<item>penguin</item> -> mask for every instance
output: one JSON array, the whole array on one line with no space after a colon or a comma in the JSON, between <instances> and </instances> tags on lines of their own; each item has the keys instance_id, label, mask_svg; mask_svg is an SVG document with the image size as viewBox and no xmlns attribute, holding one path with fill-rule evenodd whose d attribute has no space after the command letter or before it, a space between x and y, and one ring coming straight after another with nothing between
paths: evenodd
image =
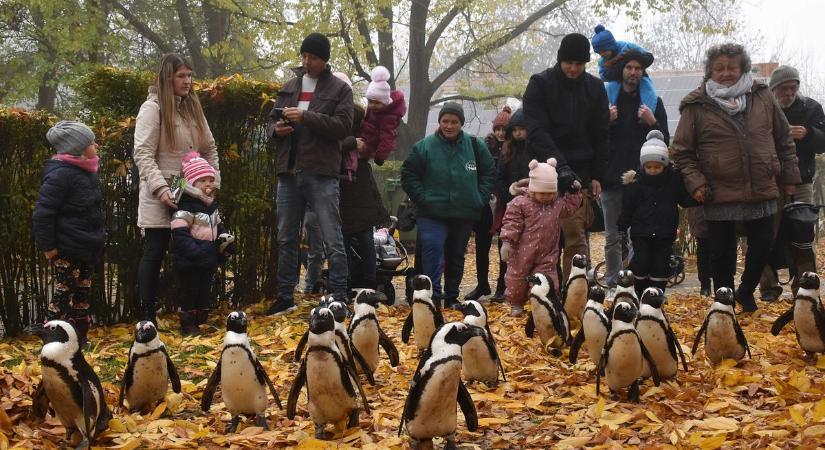
<instances>
[{"instance_id":1,"label":"penguin","mask_svg":"<svg viewBox=\"0 0 825 450\"><path fill-rule=\"evenodd\" d=\"M639 403L639 387L645 366L649 365L655 385L659 387L660 379L655 362L642 341L634 326L637 315L637 309L631 302L621 301L615 305L611 328L597 369L596 394L600 396L600 383L603 372L614 400L617 396L617 390L628 387L628 400L635 403Z\"/></svg>"},{"instance_id":2,"label":"penguin","mask_svg":"<svg viewBox=\"0 0 825 450\"><path fill-rule=\"evenodd\" d=\"M794 305L777 319L773 325L771 331L774 336L778 335L783 327L789 322L793 320L798 343L808 359L812 360L816 353L825 353L825 312L819 294L820 280L817 274L812 272L806 272L801 275L799 289L795 298Z\"/></svg>"},{"instance_id":3,"label":"penguin","mask_svg":"<svg viewBox=\"0 0 825 450\"><path fill-rule=\"evenodd\" d=\"M435 304L432 299L433 292L432 283L429 277L425 275L416 275L411 282L413 291L412 298L412 304L410 312L405 321L402 328L402 342L409 343L410 333L414 332L415 343L420 353L428 348L430 340L435 330L444 323L443 317L440 310Z\"/></svg>"},{"instance_id":4,"label":"penguin","mask_svg":"<svg viewBox=\"0 0 825 450\"><path fill-rule=\"evenodd\" d=\"M582 324L571 346L569 355L569 359L572 364L576 363L578 352L582 344L584 344L592 361L598 366L602 350L611 328L609 320L604 310L603 304L605 299L605 292L600 286L596 285L589 288L588 300L583 315Z\"/></svg>"},{"instance_id":5,"label":"penguin","mask_svg":"<svg viewBox=\"0 0 825 450\"><path fill-rule=\"evenodd\" d=\"M465 381L480 381L492 386L498 385L498 372L501 371L502 379L506 382L506 375L492 334L488 325L488 317L486 308L477 301L469 300L460 303L459 309L464 315L463 322L469 325L477 326L485 330L484 336L471 338L467 343L462 346L462 356L463 360L462 369Z\"/></svg>"},{"instance_id":6,"label":"penguin","mask_svg":"<svg viewBox=\"0 0 825 450\"><path fill-rule=\"evenodd\" d=\"M42 380L32 396L33 412L36 417L44 418L50 406L56 416L66 430L65 441L70 441L74 432L80 433L81 439L75 449L89 449L92 440L107 428L112 415L105 401L105 392L97 375L89 365L81 352L76 331L68 322L56 320L30 327L29 331L41 338L44 344L40 354Z\"/></svg>"},{"instance_id":7,"label":"penguin","mask_svg":"<svg viewBox=\"0 0 825 450\"><path fill-rule=\"evenodd\" d=\"M588 298L589 285L587 275L587 258L583 255L577 254L573 256L570 274L564 289L564 309L571 321L578 323L582 320L582 316L584 312Z\"/></svg>"},{"instance_id":8,"label":"penguin","mask_svg":"<svg viewBox=\"0 0 825 450\"><path fill-rule=\"evenodd\" d=\"M683 369L687 372L687 363L682 349L675 334L672 329L662 307L665 302L665 295L659 287L649 287L642 293L641 305L635 327L643 343L650 353L655 363L661 379L670 379L676 375L679 357L681 358ZM648 378L650 374L650 368L646 365L643 371L643 377Z\"/></svg>"},{"instance_id":9,"label":"penguin","mask_svg":"<svg viewBox=\"0 0 825 450\"><path fill-rule=\"evenodd\" d=\"M714 301L694 341L692 352L695 356L701 338L705 336L705 352L714 366L726 358L741 360L747 351L748 356L752 357L747 340L736 318L734 311L735 300L733 290L726 287L722 287L716 290Z\"/></svg>"},{"instance_id":10,"label":"penguin","mask_svg":"<svg viewBox=\"0 0 825 450\"><path fill-rule=\"evenodd\" d=\"M635 277L632 271L627 269L624 269L619 271L617 278L617 284L610 308L607 315L612 321L613 310L618 302L623 301L632 302L638 311L640 304L635 289Z\"/></svg>"},{"instance_id":11,"label":"penguin","mask_svg":"<svg viewBox=\"0 0 825 450\"><path fill-rule=\"evenodd\" d=\"M257 425L268 431L268 427L264 414L267 407L267 387L281 410L283 409L279 396L272 382L254 353L247 335L248 322L245 312L235 311L228 315L223 349L217 364L207 383L201 402L201 409L205 412L209 411L217 388L220 383L224 403L232 416L231 422L226 429L226 433L234 433L237 429L241 415L255 415Z\"/></svg>"},{"instance_id":12,"label":"penguin","mask_svg":"<svg viewBox=\"0 0 825 450\"><path fill-rule=\"evenodd\" d=\"M569 321L564 309L557 297L552 279L545 274L537 273L527 278L531 286L530 293L531 310L528 315L525 330L527 337L533 337L534 331L538 330L539 336L545 349L555 336L559 336L561 340L560 348L571 342ZM551 353L558 357L561 353L559 348L552 348Z\"/></svg>"},{"instance_id":13,"label":"penguin","mask_svg":"<svg viewBox=\"0 0 825 450\"><path fill-rule=\"evenodd\" d=\"M379 304L386 301L386 295L371 289L363 289L358 291L354 299L355 307L355 312L348 329L353 353L359 355L362 361L361 368L365 373L373 374L377 368L379 360L379 345L387 353L392 367L397 367L399 363L399 353L392 341L380 327L376 314L376 309Z\"/></svg>"},{"instance_id":14,"label":"penguin","mask_svg":"<svg viewBox=\"0 0 825 450\"><path fill-rule=\"evenodd\" d=\"M471 338L485 335L484 329L461 322L452 322L441 325L435 332L427 349L423 352L413 376L403 410L398 432L399 437L405 427L413 442L412 449L423 448L422 444L431 448L433 437L445 437L447 442L444 449L455 449L455 437L457 417L456 401L460 407L469 431L476 431L478 427L477 411L469 392L461 380L462 348Z\"/></svg>"},{"instance_id":15,"label":"penguin","mask_svg":"<svg viewBox=\"0 0 825 450\"><path fill-rule=\"evenodd\" d=\"M360 394L363 407L366 413L370 415L370 409L360 381L352 366L346 363L336 342L335 329L335 320L332 312L327 307L319 306L311 310L309 324L308 348L290 389L287 404L287 417L291 420L295 418L298 398L302 389L306 385L309 414L315 424L315 438L324 439L331 437L324 430L326 424L330 423L340 428L345 422L347 427L354 427L359 425L359 410L357 394Z\"/></svg>"},{"instance_id":16,"label":"penguin","mask_svg":"<svg viewBox=\"0 0 825 450\"><path fill-rule=\"evenodd\" d=\"M135 340L129 351L129 360L122 381L118 403L119 407L124 407L124 398L129 402L129 412L140 411L145 412L151 410L159 403L164 400L170 382L175 393L181 393L181 383L175 367L164 345L160 340L156 327L151 321L141 321L136 325Z\"/></svg>"}]
</instances>

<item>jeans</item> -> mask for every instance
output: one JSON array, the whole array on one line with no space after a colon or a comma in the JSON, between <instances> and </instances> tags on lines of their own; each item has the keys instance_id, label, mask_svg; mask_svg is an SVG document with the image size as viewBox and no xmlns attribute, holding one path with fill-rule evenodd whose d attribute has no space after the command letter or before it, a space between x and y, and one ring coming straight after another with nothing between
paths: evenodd
<instances>
[{"instance_id":1,"label":"jeans","mask_svg":"<svg viewBox=\"0 0 825 450\"><path fill-rule=\"evenodd\" d=\"M463 276L466 249L472 228L473 222L469 220L455 219L439 219L419 217L417 221L418 232L417 245L421 245L422 273L432 280L435 299L448 298L456 298L459 294L459 285ZM444 286L442 291L441 277L442 273L442 260L443 262Z\"/></svg>"},{"instance_id":2,"label":"jeans","mask_svg":"<svg viewBox=\"0 0 825 450\"><path fill-rule=\"evenodd\" d=\"M321 233L320 225L316 214L312 210L307 210L304 215L304 227L308 248L306 262L306 270L304 282L304 292L307 293L312 291L315 285L321 278L323 264L325 255L323 239Z\"/></svg>"},{"instance_id":3,"label":"jeans","mask_svg":"<svg viewBox=\"0 0 825 450\"><path fill-rule=\"evenodd\" d=\"M604 248L605 260L605 276L608 287L615 287L617 283L618 272L622 267L622 250L617 223L622 207L622 188L604 190L601 194L601 204L603 212L605 228L605 244Z\"/></svg>"},{"instance_id":4,"label":"jeans","mask_svg":"<svg viewBox=\"0 0 825 450\"><path fill-rule=\"evenodd\" d=\"M374 239L373 229L370 228L360 232L345 236L346 247L348 256L349 276L349 288L356 288L377 289L376 276L376 251Z\"/></svg>"},{"instance_id":5,"label":"jeans","mask_svg":"<svg viewBox=\"0 0 825 450\"><path fill-rule=\"evenodd\" d=\"M138 276L138 282L141 305L141 313L144 319L149 319L154 320L155 313L157 309L157 293L159 281L159 275L162 263L169 245L169 241L171 236L171 230L168 228L145 228L144 233L143 254L139 263Z\"/></svg>"},{"instance_id":6,"label":"jeans","mask_svg":"<svg viewBox=\"0 0 825 450\"><path fill-rule=\"evenodd\" d=\"M480 221L474 223L473 230L475 236L476 252L476 274L478 286L489 286L489 271L490 257L489 257L493 236L490 231L493 221L493 214L488 204L482 210Z\"/></svg>"},{"instance_id":7,"label":"jeans","mask_svg":"<svg viewBox=\"0 0 825 450\"><path fill-rule=\"evenodd\" d=\"M760 219L741 222L746 230L747 242L747 250L745 258L745 267L737 290L738 298L743 307L750 308L756 308L753 298L753 294L764 268L768 261L773 244L774 236L774 216L768 216ZM736 221L707 221L711 248L711 268L713 275L713 284L715 289L722 287L734 288L734 277L736 268L737 252Z\"/></svg>"},{"instance_id":8,"label":"jeans","mask_svg":"<svg viewBox=\"0 0 825 450\"><path fill-rule=\"evenodd\" d=\"M278 301L293 302L293 290L298 283L298 265L300 224L307 206L317 215L322 237L329 262L329 285L336 298L346 298L347 261L344 248L339 208L340 196L338 178L302 172L297 174L281 174L278 179L276 206L279 251L278 260Z\"/></svg>"}]
</instances>

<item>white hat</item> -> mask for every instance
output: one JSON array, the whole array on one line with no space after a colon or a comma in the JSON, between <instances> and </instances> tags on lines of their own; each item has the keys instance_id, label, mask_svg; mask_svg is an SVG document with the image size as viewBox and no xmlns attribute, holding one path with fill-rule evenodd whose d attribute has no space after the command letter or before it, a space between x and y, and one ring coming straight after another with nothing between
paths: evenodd
<instances>
[{"instance_id":1,"label":"white hat","mask_svg":"<svg viewBox=\"0 0 825 450\"><path fill-rule=\"evenodd\" d=\"M377 101L385 105L388 105L393 102L390 96L391 88L388 82L390 78L390 72L383 66L376 66L371 73L371 81L368 86L366 93L366 99Z\"/></svg>"},{"instance_id":2,"label":"white hat","mask_svg":"<svg viewBox=\"0 0 825 450\"><path fill-rule=\"evenodd\" d=\"M664 141L664 136L662 132L658 130L651 130L646 137L646 141L642 146L640 152L640 165L643 166L647 162L658 162L666 166L670 164L668 148Z\"/></svg>"}]
</instances>

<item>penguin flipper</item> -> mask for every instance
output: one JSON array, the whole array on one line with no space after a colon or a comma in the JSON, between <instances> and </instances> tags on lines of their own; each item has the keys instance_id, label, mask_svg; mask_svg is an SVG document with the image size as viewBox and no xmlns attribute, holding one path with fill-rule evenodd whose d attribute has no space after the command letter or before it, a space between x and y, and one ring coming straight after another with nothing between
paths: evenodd
<instances>
[{"instance_id":1,"label":"penguin flipper","mask_svg":"<svg viewBox=\"0 0 825 450\"><path fill-rule=\"evenodd\" d=\"M435 308L433 314L434 321L436 329L443 325L445 322L441 311L440 308Z\"/></svg>"},{"instance_id":2,"label":"penguin flipper","mask_svg":"<svg viewBox=\"0 0 825 450\"><path fill-rule=\"evenodd\" d=\"M177 393L181 393L181 382L175 366L168 353L165 347L166 346L162 346L162 352L165 354L168 375L170 381L172 385L173 392Z\"/></svg>"},{"instance_id":3,"label":"penguin flipper","mask_svg":"<svg viewBox=\"0 0 825 450\"><path fill-rule=\"evenodd\" d=\"M413 321L412 310L411 310L404 322L402 329L402 342L406 344L409 343L411 333L413 326Z\"/></svg>"},{"instance_id":4,"label":"penguin flipper","mask_svg":"<svg viewBox=\"0 0 825 450\"><path fill-rule=\"evenodd\" d=\"M555 331L563 342L562 346L563 345L569 344L569 328L564 326L564 322L561 315L566 313L561 308L557 313L551 312L550 316L552 320Z\"/></svg>"},{"instance_id":5,"label":"penguin flipper","mask_svg":"<svg viewBox=\"0 0 825 450\"><path fill-rule=\"evenodd\" d=\"M683 366L683 368L686 372L688 369L686 358L683 350L672 328L668 321L667 323L668 327L667 332L668 330L670 352L674 360L677 360L676 351L678 351L678 354L681 359Z\"/></svg>"},{"instance_id":6,"label":"penguin flipper","mask_svg":"<svg viewBox=\"0 0 825 450\"><path fill-rule=\"evenodd\" d=\"M734 319L734 327L738 343L743 346L747 353L748 357L752 359L752 355L747 340L741 327L737 320Z\"/></svg>"},{"instance_id":7,"label":"penguin flipper","mask_svg":"<svg viewBox=\"0 0 825 450\"><path fill-rule=\"evenodd\" d=\"M500 354L498 353L497 348L494 337L489 327L489 324L485 323L485 329L487 333L487 337L492 347L491 353L498 362L498 365L502 375L502 379L507 382L506 377Z\"/></svg>"},{"instance_id":8,"label":"penguin flipper","mask_svg":"<svg viewBox=\"0 0 825 450\"><path fill-rule=\"evenodd\" d=\"M221 374L222 354L213 372L209 378L202 397L201 406L202 411L208 412L210 408L217 388L220 383L221 378Z\"/></svg>"},{"instance_id":9,"label":"penguin flipper","mask_svg":"<svg viewBox=\"0 0 825 450\"><path fill-rule=\"evenodd\" d=\"M124 400L127 389L133 384L134 361L131 356L131 349L128 363L124 373L124 376L121 382L121 387L118 400L118 406L122 408L124 405Z\"/></svg>"},{"instance_id":10,"label":"penguin flipper","mask_svg":"<svg viewBox=\"0 0 825 450\"><path fill-rule=\"evenodd\" d=\"M469 431L473 432L478 429L478 417L476 408L469 392L461 380L458 381L457 401L465 418L465 422Z\"/></svg>"},{"instance_id":11,"label":"penguin flipper","mask_svg":"<svg viewBox=\"0 0 825 450\"><path fill-rule=\"evenodd\" d=\"M32 412L34 416L41 419L45 418L49 408L50 401L46 393L45 388L42 382L36 387L35 391L32 395Z\"/></svg>"},{"instance_id":12,"label":"penguin flipper","mask_svg":"<svg viewBox=\"0 0 825 450\"><path fill-rule=\"evenodd\" d=\"M270 378L266 373L260 361L256 358L252 358L257 378L260 384L266 383L272 395L279 407L279 409L283 410L283 406L281 402L280 398L275 387Z\"/></svg>"},{"instance_id":13,"label":"penguin flipper","mask_svg":"<svg viewBox=\"0 0 825 450\"><path fill-rule=\"evenodd\" d=\"M692 348L691 353L695 356L701 338L706 332L710 314L708 314L705 319L696 336Z\"/></svg>"},{"instance_id":14,"label":"penguin flipper","mask_svg":"<svg viewBox=\"0 0 825 450\"><path fill-rule=\"evenodd\" d=\"M527 320L525 326L525 331L526 335L528 338L532 338L534 334L535 329L535 325L532 313L532 311L528 313L528 315Z\"/></svg>"},{"instance_id":15,"label":"penguin flipper","mask_svg":"<svg viewBox=\"0 0 825 450\"><path fill-rule=\"evenodd\" d=\"M288 396L286 414L287 418L291 420L294 419L296 413L297 403L301 390L306 382L306 375L307 365L306 358L304 358L297 373L292 385Z\"/></svg>"},{"instance_id":16,"label":"penguin flipper","mask_svg":"<svg viewBox=\"0 0 825 450\"><path fill-rule=\"evenodd\" d=\"M649 366L655 386L659 386L661 382L661 379L656 366L653 358L641 340L641 338L637 338L639 343L641 352L643 356L647 362Z\"/></svg>"},{"instance_id":17,"label":"penguin flipper","mask_svg":"<svg viewBox=\"0 0 825 450\"><path fill-rule=\"evenodd\" d=\"M773 325L771 329L771 333L775 336L779 334L782 328L786 325L793 319L793 315L795 306L793 306L787 310L787 311L777 318Z\"/></svg>"},{"instance_id":18,"label":"penguin flipper","mask_svg":"<svg viewBox=\"0 0 825 450\"><path fill-rule=\"evenodd\" d=\"M307 343L309 334L308 328L304 333L296 346L294 354L294 361L297 362L301 361L303 350Z\"/></svg>"},{"instance_id":19,"label":"penguin flipper","mask_svg":"<svg viewBox=\"0 0 825 450\"><path fill-rule=\"evenodd\" d=\"M384 350L387 354L389 358L390 364L393 367L397 367L400 361L400 359L398 351L391 339L387 336L381 328L376 324L378 329L379 337L379 344Z\"/></svg>"},{"instance_id":20,"label":"penguin flipper","mask_svg":"<svg viewBox=\"0 0 825 450\"><path fill-rule=\"evenodd\" d=\"M571 364L576 364L578 354L580 347L585 340L584 326L582 325L579 330L574 339L570 347L569 360Z\"/></svg>"},{"instance_id":21,"label":"penguin flipper","mask_svg":"<svg viewBox=\"0 0 825 450\"><path fill-rule=\"evenodd\" d=\"M347 363L348 368L352 373L355 378L358 379L357 375L357 371L355 369L355 364L356 360L361 367L368 381L371 385L375 386L376 384L373 373L365 359L354 345L351 346L352 361L348 365Z\"/></svg>"},{"instance_id":22,"label":"penguin flipper","mask_svg":"<svg viewBox=\"0 0 825 450\"><path fill-rule=\"evenodd\" d=\"M608 354L607 345L609 341L606 341L605 348L602 349L602 353L600 357L599 362L596 369L596 392L597 398L600 394L600 385L601 377L604 372L605 367L607 362Z\"/></svg>"},{"instance_id":23,"label":"penguin flipper","mask_svg":"<svg viewBox=\"0 0 825 450\"><path fill-rule=\"evenodd\" d=\"M358 391L361 397L365 413L369 415L371 412L369 404L362 384L353 365L347 365L347 371L355 384ZM368 374L368 380L372 378L372 374L367 370L364 371ZM371 380L374 386L374 379ZM355 349L353 346L353 352Z\"/></svg>"}]
</instances>

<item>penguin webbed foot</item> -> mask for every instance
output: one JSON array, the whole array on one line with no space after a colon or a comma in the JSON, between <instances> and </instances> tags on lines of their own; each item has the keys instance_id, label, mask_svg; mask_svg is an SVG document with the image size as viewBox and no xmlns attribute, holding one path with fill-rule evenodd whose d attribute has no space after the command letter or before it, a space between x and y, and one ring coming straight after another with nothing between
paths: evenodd
<instances>
[{"instance_id":1,"label":"penguin webbed foot","mask_svg":"<svg viewBox=\"0 0 825 450\"><path fill-rule=\"evenodd\" d=\"M356 408L351 411L349 417L348 424L347 422L347 427L350 428L358 427L360 423L359 420L359 409Z\"/></svg>"},{"instance_id":2,"label":"penguin webbed foot","mask_svg":"<svg viewBox=\"0 0 825 450\"><path fill-rule=\"evenodd\" d=\"M235 433L238 427L240 420L240 416L238 415L233 415L229 425L225 428L225 433Z\"/></svg>"},{"instance_id":3,"label":"penguin webbed foot","mask_svg":"<svg viewBox=\"0 0 825 450\"><path fill-rule=\"evenodd\" d=\"M816 355L816 353L807 351L804 351L804 360L809 363L813 363L817 360Z\"/></svg>"},{"instance_id":4,"label":"penguin webbed foot","mask_svg":"<svg viewBox=\"0 0 825 450\"><path fill-rule=\"evenodd\" d=\"M75 448L75 450L88 450L90 447L90 443L88 438L84 436Z\"/></svg>"},{"instance_id":5,"label":"penguin webbed foot","mask_svg":"<svg viewBox=\"0 0 825 450\"><path fill-rule=\"evenodd\" d=\"M628 388L628 401L635 403L640 403L640 382L638 379Z\"/></svg>"},{"instance_id":6,"label":"penguin webbed foot","mask_svg":"<svg viewBox=\"0 0 825 450\"><path fill-rule=\"evenodd\" d=\"M334 438L334 433L325 431L325 424L315 424L315 438L321 440L328 440Z\"/></svg>"},{"instance_id":7,"label":"penguin webbed foot","mask_svg":"<svg viewBox=\"0 0 825 450\"><path fill-rule=\"evenodd\" d=\"M445 437L445 441L446 441L444 448L444 450L456 450L457 448L455 440L455 433L453 433Z\"/></svg>"},{"instance_id":8,"label":"penguin webbed foot","mask_svg":"<svg viewBox=\"0 0 825 450\"><path fill-rule=\"evenodd\" d=\"M269 428L266 419L263 414L257 414L256 417L256 424L260 427L264 429L265 431L269 431Z\"/></svg>"},{"instance_id":9,"label":"penguin webbed foot","mask_svg":"<svg viewBox=\"0 0 825 450\"><path fill-rule=\"evenodd\" d=\"M434 448L434 445L432 439L420 440L416 439L412 439L411 450L430 450Z\"/></svg>"},{"instance_id":10,"label":"penguin webbed foot","mask_svg":"<svg viewBox=\"0 0 825 450\"><path fill-rule=\"evenodd\" d=\"M611 400L616 401L618 400L618 392L612 389L610 389Z\"/></svg>"}]
</instances>

